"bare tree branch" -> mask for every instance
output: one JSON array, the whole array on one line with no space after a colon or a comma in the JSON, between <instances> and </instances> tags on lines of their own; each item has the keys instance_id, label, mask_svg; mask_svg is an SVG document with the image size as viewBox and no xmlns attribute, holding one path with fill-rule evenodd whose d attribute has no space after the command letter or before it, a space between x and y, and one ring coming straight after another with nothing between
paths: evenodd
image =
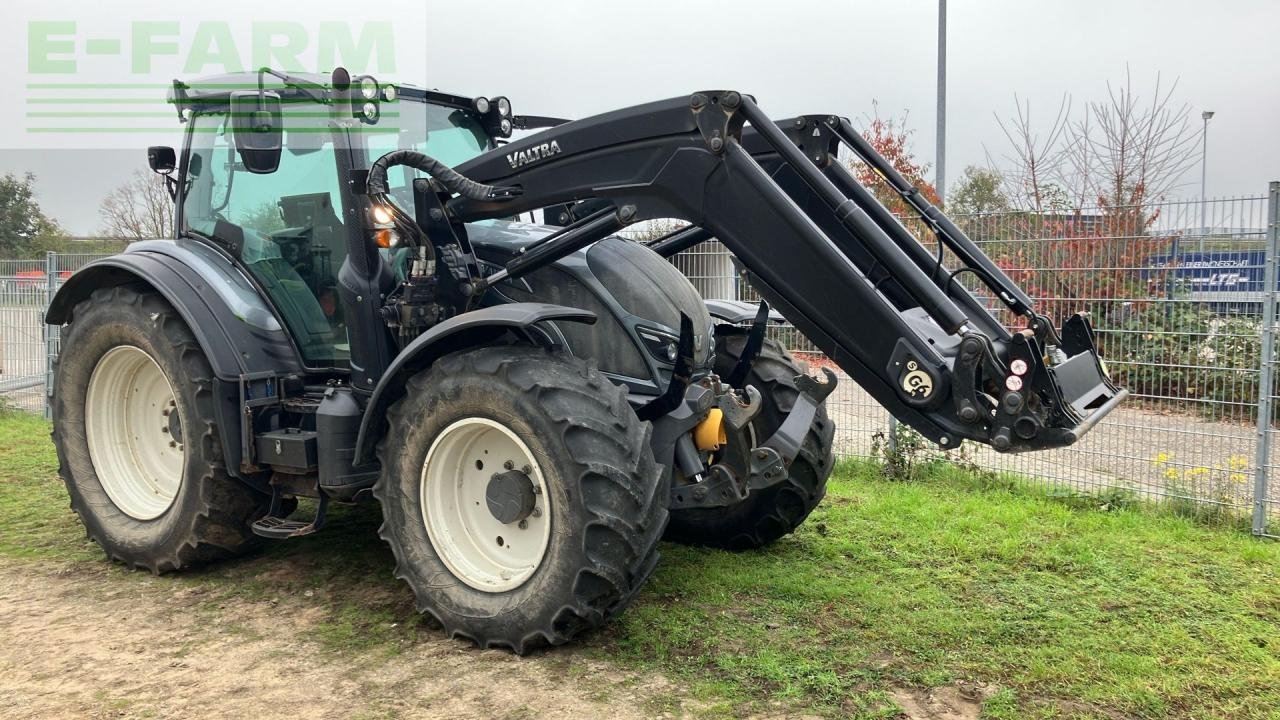
<instances>
[{"instance_id":1,"label":"bare tree branch","mask_svg":"<svg viewBox=\"0 0 1280 720\"><path fill-rule=\"evenodd\" d=\"M1149 101L1135 91L1130 71L1126 68L1125 84L1118 86L1108 83L1108 95L1104 101L1086 103L1072 119L1069 99L1065 97L1047 131L1041 133L1032 121L1030 104L1015 97L1017 116L1006 121L996 117L1011 149L1003 158L1012 167L1007 173L1011 180L1010 196L1032 211L1042 212L1061 204L1076 209L1097 204L1108 208L1132 208L1138 212L1176 189L1186 171L1198 161L1197 143L1201 134L1191 121L1191 106L1174 104L1177 81L1166 87L1158 73Z\"/></svg>"},{"instance_id":2,"label":"bare tree branch","mask_svg":"<svg viewBox=\"0 0 1280 720\"><path fill-rule=\"evenodd\" d=\"M164 183L164 177L145 170L138 170L124 183L111 192L100 204L100 213L104 223L103 233L108 236L129 239L165 238L171 236L174 219L174 207Z\"/></svg>"}]
</instances>

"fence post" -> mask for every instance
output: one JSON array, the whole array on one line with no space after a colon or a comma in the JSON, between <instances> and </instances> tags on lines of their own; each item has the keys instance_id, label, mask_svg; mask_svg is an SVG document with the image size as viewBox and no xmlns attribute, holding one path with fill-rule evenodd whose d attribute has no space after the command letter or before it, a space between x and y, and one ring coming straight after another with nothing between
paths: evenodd
<instances>
[{"instance_id":1,"label":"fence post","mask_svg":"<svg viewBox=\"0 0 1280 720\"><path fill-rule=\"evenodd\" d=\"M1256 455L1255 459L1254 498L1252 530L1255 535L1265 534L1266 526L1266 505L1269 492L1269 463L1271 432L1273 381L1274 383L1276 306L1280 299L1280 291L1277 287L1277 262L1280 258L1280 182L1272 181L1269 185L1267 213L1267 239L1264 270L1264 297L1261 352L1260 357Z\"/></svg>"},{"instance_id":2,"label":"fence post","mask_svg":"<svg viewBox=\"0 0 1280 720\"><path fill-rule=\"evenodd\" d=\"M60 328L43 323L46 352L46 364L44 394L44 415L46 419L51 419L51 401L53 385L54 362L58 349ZM46 299L45 306L42 310L42 316L52 302L58 288L58 260L56 252L50 251L46 253Z\"/></svg>"}]
</instances>

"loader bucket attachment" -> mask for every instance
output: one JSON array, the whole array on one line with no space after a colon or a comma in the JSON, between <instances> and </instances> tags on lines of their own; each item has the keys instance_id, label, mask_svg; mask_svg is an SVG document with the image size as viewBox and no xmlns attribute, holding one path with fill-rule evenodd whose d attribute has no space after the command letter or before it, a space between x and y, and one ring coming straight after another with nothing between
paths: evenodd
<instances>
[{"instance_id":1,"label":"loader bucket attachment","mask_svg":"<svg viewBox=\"0 0 1280 720\"><path fill-rule=\"evenodd\" d=\"M861 137L846 120L835 115L810 115L774 123L750 97L731 91L704 91L571 122L511 143L456 168L475 181L521 188L522 196L495 203L454 197L448 209L464 221L511 215L531 209L610 201L629 221L679 217L692 225L650 245L666 257L714 237L732 253L746 280L768 302L887 409L945 449L971 439L1007 452L1069 446L1127 397L1107 376L1086 314L1070 316L1059 332L1022 289ZM880 174L937 239L938 251L926 247L835 158L843 146ZM956 277L962 272L973 276L1026 327L1010 332ZM955 257L954 268L943 264L943 246ZM525 151L541 159L524 165ZM554 145L558 151L549 155L536 150ZM494 277L513 277L510 266ZM547 263L558 255L540 252ZM519 273L542 265L526 263Z\"/></svg>"}]
</instances>

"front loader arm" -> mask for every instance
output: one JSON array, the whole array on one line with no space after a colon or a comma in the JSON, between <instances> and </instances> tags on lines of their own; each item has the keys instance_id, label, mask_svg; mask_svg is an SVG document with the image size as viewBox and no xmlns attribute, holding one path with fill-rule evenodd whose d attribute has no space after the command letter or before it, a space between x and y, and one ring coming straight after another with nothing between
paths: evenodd
<instances>
[{"instance_id":1,"label":"front loader arm","mask_svg":"<svg viewBox=\"0 0 1280 720\"><path fill-rule=\"evenodd\" d=\"M919 193L895 185L972 273L980 277L1014 312L1027 317L1029 329L1008 333L954 278L955 270L944 268L826 153L814 153L769 120L751 98L732 91L708 91L567 123L507 145L455 168L475 181L520 189L520 196L502 200L451 199L449 212L465 222L593 198L612 200L612 209L602 210L554 234L517 259L494 279L531 270L632 221L669 217L684 219L721 241L739 261L756 290L888 410L944 448L969 438L1003 450L1027 450L1071 444L1126 395L1104 375L1086 316L1070 318L1060 340L1032 310L1030 299L935 209L914 205ZM845 121L823 121L831 141L855 145L860 140Z\"/></svg>"}]
</instances>

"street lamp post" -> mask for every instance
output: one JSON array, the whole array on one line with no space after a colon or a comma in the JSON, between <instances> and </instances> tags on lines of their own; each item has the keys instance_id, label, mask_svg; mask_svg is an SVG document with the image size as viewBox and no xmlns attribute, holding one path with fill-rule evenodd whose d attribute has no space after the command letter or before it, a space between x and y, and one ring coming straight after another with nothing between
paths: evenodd
<instances>
[{"instance_id":1,"label":"street lamp post","mask_svg":"<svg viewBox=\"0 0 1280 720\"><path fill-rule=\"evenodd\" d=\"M1207 203L1206 190L1207 168L1207 130L1209 121L1214 115L1214 111L1202 111L1203 124L1202 137L1202 164L1201 201L1201 217L1200 252L1204 253L1205 238L1208 233L1207 220Z\"/></svg>"},{"instance_id":2,"label":"street lamp post","mask_svg":"<svg viewBox=\"0 0 1280 720\"><path fill-rule=\"evenodd\" d=\"M939 203L944 205L946 180L945 173L946 107L946 0L939 0L938 5L937 48L936 143L935 161L936 165L935 188ZM897 453L897 419L892 413L888 413L886 445L889 453Z\"/></svg>"},{"instance_id":3,"label":"street lamp post","mask_svg":"<svg viewBox=\"0 0 1280 720\"><path fill-rule=\"evenodd\" d=\"M939 0L937 67L937 79L936 156L936 192L940 202L945 200L945 151L946 127L946 0Z\"/></svg>"}]
</instances>

